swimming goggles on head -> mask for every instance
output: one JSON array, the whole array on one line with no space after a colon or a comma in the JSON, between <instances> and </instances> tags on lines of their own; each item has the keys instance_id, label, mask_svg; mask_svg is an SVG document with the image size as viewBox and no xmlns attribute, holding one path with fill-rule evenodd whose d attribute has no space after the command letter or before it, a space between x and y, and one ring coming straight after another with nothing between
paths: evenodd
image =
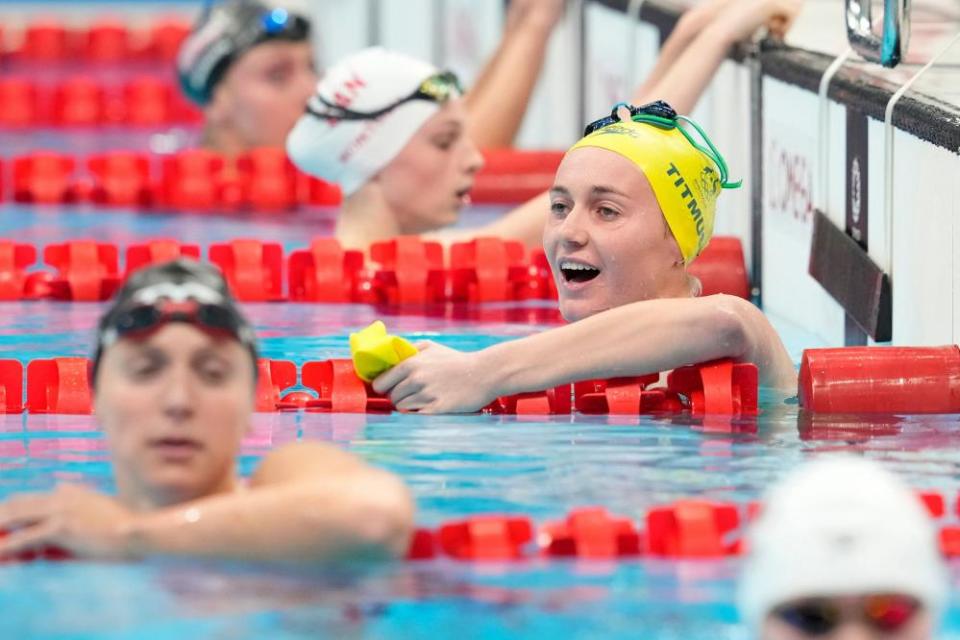
<instances>
[{"instance_id":1,"label":"swimming goggles on head","mask_svg":"<svg viewBox=\"0 0 960 640\"><path fill-rule=\"evenodd\" d=\"M463 91L456 75L450 71L444 71L433 75L424 80L413 93L383 108L368 112L352 110L329 101L318 94L313 98L322 105L322 110L308 102L306 112L318 118L329 118L341 120L362 120L375 119L390 112L405 103L417 100L426 100L442 104L450 99L461 96Z\"/></svg>"},{"instance_id":2,"label":"swimming goggles on head","mask_svg":"<svg viewBox=\"0 0 960 640\"><path fill-rule=\"evenodd\" d=\"M725 160L702 128L693 120L686 116L679 115L666 101L659 100L638 107L624 102L616 104L609 115L589 123L584 129L584 137L608 126L621 122L620 108L628 109L632 121L651 125L663 129L677 129L695 149L704 154L714 162L719 170L721 187L725 189L737 188L742 185L742 180L735 182L729 182L729 171ZM697 132L706 146L697 142L683 124L688 124Z\"/></svg>"},{"instance_id":3,"label":"swimming goggles on head","mask_svg":"<svg viewBox=\"0 0 960 640\"><path fill-rule=\"evenodd\" d=\"M884 634L891 634L899 631L912 620L922 606L916 599L909 596L897 594L875 594L853 599L854 603L849 607L831 598L806 598L781 605L772 612L774 616L807 636L814 637L830 634L841 624L851 617L877 632Z\"/></svg>"}]
</instances>

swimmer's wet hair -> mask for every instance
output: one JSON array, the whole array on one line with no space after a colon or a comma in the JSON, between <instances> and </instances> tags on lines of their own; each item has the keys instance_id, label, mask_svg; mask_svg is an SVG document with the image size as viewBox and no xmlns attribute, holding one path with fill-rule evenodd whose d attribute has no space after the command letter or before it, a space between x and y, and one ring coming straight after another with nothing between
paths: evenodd
<instances>
[{"instance_id":1,"label":"swimmer's wet hair","mask_svg":"<svg viewBox=\"0 0 960 640\"><path fill-rule=\"evenodd\" d=\"M180 258L169 262L145 268L132 274L113 299L109 308L99 321L90 379L93 386L103 352L121 336L129 311L139 307L148 307L174 297L192 300L217 309L221 317L233 328L226 331L250 351L255 379L258 373L259 354L254 329L239 309L221 272L215 266L187 258Z\"/></svg>"}]
</instances>

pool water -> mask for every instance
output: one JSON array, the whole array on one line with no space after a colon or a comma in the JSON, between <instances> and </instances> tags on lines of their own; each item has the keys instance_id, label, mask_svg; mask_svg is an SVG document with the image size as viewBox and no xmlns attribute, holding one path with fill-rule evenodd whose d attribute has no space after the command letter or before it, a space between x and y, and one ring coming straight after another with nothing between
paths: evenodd
<instances>
[{"instance_id":1,"label":"pool water","mask_svg":"<svg viewBox=\"0 0 960 640\"><path fill-rule=\"evenodd\" d=\"M650 638L696 640L746 638L733 605L738 561L680 562L646 559L614 563L535 560L521 563L469 564L446 561L402 563L355 572L316 574L193 562L158 561L131 565L84 563L9 565L0 568L0 630L9 638L313 638L318 637L599 638ZM427 526L474 513L523 513L540 522L561 517L574 506L599 505L639 521L652 505L691 496L743 502L755 498L785 470L810 457L842 450L875 459L905 475L912 485L956 495L960 452L954 445L958 416L859 419L799 420L796 402L766 395L761 418L729 425L682 418L571 416L540 418L497 416L336 415L313 413L257 414L242 453L242 470L248 473L267 450L302 437L330 441L403 476L418 498L418 522ZM290 303L244 305L262 337L264 356L302 361L347 356L347 334L384 315L392 331L469 350L540 331L550 324L517 322L517 305L493 305L503 313L455 316L399 314L357 305L303 305ZM288 250L306 245L306 238L331 231L332 212L266 216L168 215L92 209L35 209L0 206L0 236L41 245L85 236L124 245L148 237L171 236L205 245L238 236L280 241ZM83 482L111 492L110 470L101 434L89 416L0 415L0 499L21 491L46 491L60 482ZM0 357L87 356L102 304L0 303ZM816 341L780 319L774 319L795 359ZM960 609L953 603L941 638L960 638ZM467 212L466 225L488 218L493 211Z\"/></svg>"}]
</instances>

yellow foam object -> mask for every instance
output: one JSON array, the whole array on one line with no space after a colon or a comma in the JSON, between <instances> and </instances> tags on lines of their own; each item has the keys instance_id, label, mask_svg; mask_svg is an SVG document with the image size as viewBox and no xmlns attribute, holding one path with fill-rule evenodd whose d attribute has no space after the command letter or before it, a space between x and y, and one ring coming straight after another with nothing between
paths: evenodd
<instances>
[{"instance_id":1,"label":"yellow foam object","mask_svg":"<svg viewBox=\"0 0 960 640\"><path fill-rule=\"evenodd\" d=\"M677 128L666 129L644 122L622 121L599 129L577 142L569 151L585 147L595 147L615 152L634 163L648 179L665 218L687 265L708 245L713 232L717 198L721 191L720 175L714 162L705 154L693 147Z\"/></svg>"},{"instance_id":2,"label":"yellow foam object","mask_svg":"<svg viewBox=\"0 0 960 640\"><path fill-rule=\"evenodd\" d=\"M349 342L356 375L368 383L400 362L418 353L417 349L406 339L388 334L383 321L375 321L363 330L349 335Z\"/></svg>"}]
</instances>

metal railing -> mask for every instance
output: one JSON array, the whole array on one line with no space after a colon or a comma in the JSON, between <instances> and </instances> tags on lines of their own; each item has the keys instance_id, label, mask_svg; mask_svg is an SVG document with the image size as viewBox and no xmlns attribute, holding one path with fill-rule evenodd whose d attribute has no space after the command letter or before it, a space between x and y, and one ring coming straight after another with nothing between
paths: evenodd
<instances>
[{"instance_id":1,"label":"metal railing","mask_svg":"<svg viewBox=\"0 0 960 640\"><path fill-rule=\"evenodd\" d=\"M910 0L883 0L882 28L878 29L874 19L873 0L846 0L845 15L848 40L852 48L866 60L878 63L886 67L894 67L901 61L907 50L910 32Z\"/></svg>"}]
</instances>

